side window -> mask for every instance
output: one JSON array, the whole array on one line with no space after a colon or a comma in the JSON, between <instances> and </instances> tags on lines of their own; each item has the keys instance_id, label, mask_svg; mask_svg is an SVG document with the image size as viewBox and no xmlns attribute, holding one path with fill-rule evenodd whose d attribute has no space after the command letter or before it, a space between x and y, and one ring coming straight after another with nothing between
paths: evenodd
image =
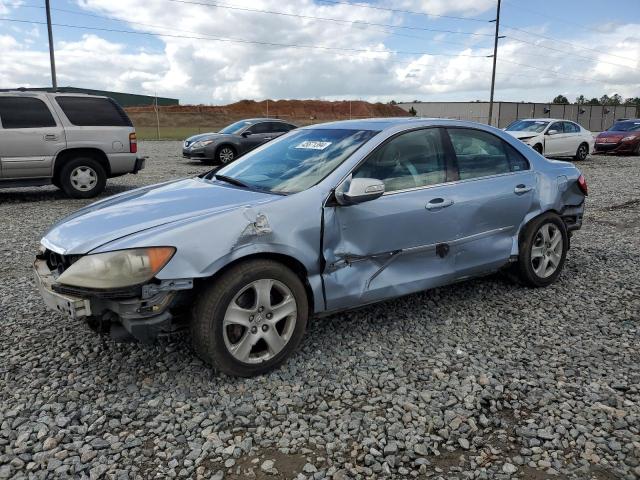
<instances>
[{"instance_id":1,"label":"side window","mask_svg":"<svg viewBox=\"0 0 640 480\"><path fill-rule=\"evenodd\" d=\"M564 132L567 133L579 133L580 129L577 125L571 122L563 122L564 126Z\"/></svg>"},{"instance_id":2,"label":"side window","mask_svg":"<svg viewBox=\"0 0 640 480\"><path fill-rule=\"evenodd\" d=\"M563 124L564 123L566 122L554 122L549 128L549 130L555 130L559 133L564 133L564 129Z\"/></svg>"},{"instance_id":3,"label":"side window","mask_svg":"<svg viewBox=\"0 0 640 480\"><path fill-rule=\"evenodd\" d=\"M460 128L451 128L447 130L455 152L460 180L470 179L507 173L524 169L528 169L528 162L516 150L501 139L490 133L479 130Z\"/></svg>"},{"instance_id":4,"label":"side window","mask_svg":"<svg viewBox=\"0 0 640 480\"><path fill-rule=\"evenodd\" d=\"M385 185L385 191L390 192L442 183L446 182L446 162L440 129L432 128L408 132L394 138L372 153L369 157L354 173L355 178L373 178L383 181Z\"/></svg>"},{"instance_id":5,"label":"side window","mask_svg":"<svg viewBox=\"0 0 640 480\"><path fill-rule=\"evenodd\" d=\"M282 122L272 122L269 124L270 126L269 132L280 133L288 132L289 130L288 125Z\"/></svg>"},{"instance_id":6,"label":"side window","mask_svg":"<svg viewBox=\"0 0 640 480\"><path fill-rule=\"evenodd\" d=\"M27 97L0 97L0 118L4 129L17 129L30 128L55 127L56 123L47 105L41 100L37 98Z\"/></svg>"},{"instance_id":7,"label":"side window","mask_svg":"<svg viewBox=\"0 0 640 480\"><path fill-rule=\"evenodd\" d=\"M260 122L262 123L257 123L250 127L249 130L254 134L262 134L271 132L270 128L271 122Z\"/></svg>"},{"instance_id":8,"label":"side window","mask_svg":"<svg viewBox=\"0 0 640 480\"><path fill-rule=\"evenodd\" d=\"M132 126L132 123L122 108L114 101L108 98L65 96L57 96L56 101L61 108L71 124L78 126Z\"/></svg>"}]
</instances>

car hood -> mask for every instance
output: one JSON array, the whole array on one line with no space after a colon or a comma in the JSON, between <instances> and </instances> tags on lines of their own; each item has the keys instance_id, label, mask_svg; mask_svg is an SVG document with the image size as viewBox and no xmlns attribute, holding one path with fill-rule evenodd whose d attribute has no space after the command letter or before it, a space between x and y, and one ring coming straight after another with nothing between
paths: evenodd
<instances>
[{"instance_id":1,"label":"car hood","mask_svg":"<svg viewBox=\"0 0 640 480\"><path fill-rule=\"evenodd\" d=\"M597 138L610 138L618 140L621 140L623 137L628 136L634 135L637 133L635 132L629 132L609 131L605 131L598 134Z\"/></svg>"},{"instance_id":2,"label":"car hood","mask_svg":"<svg viewBox=\"0 0 640 480\"><path fill-rule=\"evenodd\" d=\"M211 140L217 140L223 138L228 138L234 135L229 134L213 133L207 133L191 137L184 142L188 145L187 146L196 142L196 141Z\"/></svg>"},{"instance_id":3,"label":"car hood","mask_svg":"<svg viewBox=\"0 0 640 480\"><path fill-rule=\"evenodd\" d=\"M506 133L507 133L518 139L523 138L529 138L541 135L542 134L534 132L516 131L508 131L507 129Z\"/></svg>"},{"instance_id":4,"label":"car hood","mask_svg":"<svg viewBox=\"0 0 640 480\"><path fill-rule=\"evenodd\" d=\"M283 197L267 193L251 191L215 181L211 181L200 178L190 178L137 189L97 202L78 211L53 226L45 235L41 241L44 246L61 254L84 254L104 244L131 234L162 225L204 215L212 215L235 208L259 204Z\"/></svg>"}]
</instances>

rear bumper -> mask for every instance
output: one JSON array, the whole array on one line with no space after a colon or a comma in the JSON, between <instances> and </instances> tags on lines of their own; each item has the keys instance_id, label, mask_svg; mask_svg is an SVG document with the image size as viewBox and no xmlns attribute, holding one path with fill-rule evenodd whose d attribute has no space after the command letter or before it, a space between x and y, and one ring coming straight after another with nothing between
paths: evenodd
<instances>
[{"instance_id":1,"label":"rear bumper","mask_svg":"<svg viewBox=\"0 0 640 480\"><path fill-rule=\"evenodd\" d=\"M137 157L134 166L134 168L131 173L133 174L137 174L140 170L144 169L146 164L146 157Z\"/></svg>"},{"instance_id":2,"label":"rear bumper","mask_svg":"<svg viewBox=\"0 0 640 480\"><path fill-rule=\"evenodd\" d=\"M569 206L565 207L561 214L561 216L566 226L567 231L570 232L575 231L581 229L583 221L583 217L585 209L585 201L582 204L574 206Z\"/></svg>"},{"instance_id":3,"label":"rear bumper","mask_svg":"<svg viewBox=\"0 0 640 480\"><path fill-rule=\"evenodd\" d=\"M193 284L191 280L165 281L160 284L146 285L131 292L137 292L137 296L128 296L121 291L115 292L91 292L73 287L67 287L56 282L44 259L38 258L34 263L34 273L36 284L46 306L52 310L74 320L84 320L100 324L104 330L120 337L122 328L132 336L144 343L152 343L158 335L171 332L173 325L173 316L170 310L181 301L182 290L192 289ZM176 289L163 288L163 285L177 285Z\"/></svg>"}]
</instances>

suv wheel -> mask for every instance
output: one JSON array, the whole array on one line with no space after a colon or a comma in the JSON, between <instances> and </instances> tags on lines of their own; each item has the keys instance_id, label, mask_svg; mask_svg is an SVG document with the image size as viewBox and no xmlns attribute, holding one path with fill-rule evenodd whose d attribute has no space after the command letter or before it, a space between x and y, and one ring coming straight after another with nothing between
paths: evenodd
<instances>
[{"instance_id":1,"label":"suv wheel","mask_svg":"<svg viewBox=\"0 0 640 480\"><path fill-rule=\"evenodd\" d=\"M245 262L233 267L202 291L194 309L190 325L193 346L199 356L216 369L229 375L246 377L264 373L280 365L296 350L305 332L308 316L308 302L304 286L296 274L280 263L269 260L255 260Z\"/></svg>"},{"instance_id":2,"label":"suv wheel","mask_svg":"<svg viewBox=\"0 0 640 480\"><path fill-rule=\"evenodd\" d=\"M91 198L96 196L104 190L107 178L106 172L100 163L94 159L89 157L79 157L65 163L61 170L56 181L67 195L73 198Z\"/></svg>"},{"instance_id":3,"label":"suv wheel","mask_svg":"<svg viewBox=\"0 0 640 480\"><path fill-rule=\"evenodd\" d=\"M543 287L551 284L557 279L563 268L568 248L568 237L565 224L559 216L553 213L547 213L533 220L525 227L520 244L520 252L518 262L518 271L520 279L526 284L532 287Z\"/></svg>"}]
</instances>

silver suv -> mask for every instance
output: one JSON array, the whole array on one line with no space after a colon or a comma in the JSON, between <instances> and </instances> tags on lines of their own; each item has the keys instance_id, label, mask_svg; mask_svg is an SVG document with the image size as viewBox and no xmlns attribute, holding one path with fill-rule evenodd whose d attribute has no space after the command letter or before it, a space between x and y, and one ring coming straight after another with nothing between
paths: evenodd
<instances>
[{"instance_id":1,"label":"silver suv","mask_svg":"<svg viewBox=\"0 0 640 480\"><path fill-rule=\"evenodd\" d=\"M125 111L111 98L79 94L11 91L0 93L0 188L48 185L52 183L73 198L91 198L102 192L108 178L134 173L144 168L144 159L138 157L135 129Z\"/></svg>"}]
</instances>

